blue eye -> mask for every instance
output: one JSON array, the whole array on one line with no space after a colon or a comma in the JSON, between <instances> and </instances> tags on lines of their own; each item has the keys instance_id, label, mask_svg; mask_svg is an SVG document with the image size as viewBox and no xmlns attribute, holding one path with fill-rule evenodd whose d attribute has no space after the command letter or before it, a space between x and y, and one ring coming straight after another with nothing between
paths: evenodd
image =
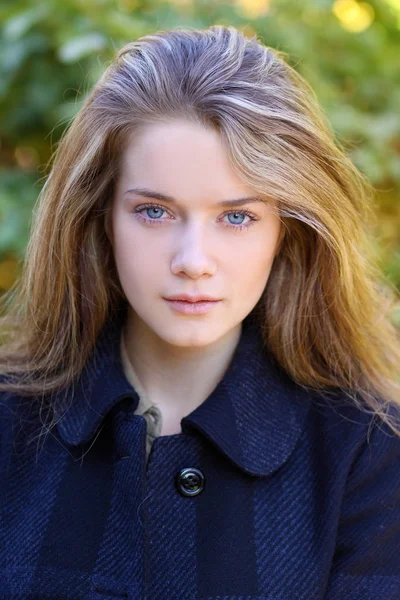
<instances>
[{"instance_id":1,"label":"blue eye","mask_svg":"<svg viewBox=\"0 0 400 600\"><path fill-rule=\"evenodd\" d=\"M164 210L159 207L155 206L150 206L142 209L143 210L154 211L158 211L158 214L155 214L155 216L153 212L153 217L154 215L156 219L160 218L160 212L161 212Z\"/></svg>"},{"instance_id":2,"label":"blue eye","mask_svg":"<svg viewBox=\"0 0 400 600\"><path fill-rule=\"evenodd\" d=\"M160 205L154 204L139 205L134 211L138 218L151 226L156 225L162 225L167 219L161 219L162 212L168 212L165 208ZM260 219L246 210L231 210L224 213L223 217L233 215L235 215L235 218L248 216L249 220L245 225L242 220L240 223L226 223L226 226L240 231L248 228ZM148 212L146 216L142 215L146 211L154 211L153 216Z\"/></svg>"}]
</instances>

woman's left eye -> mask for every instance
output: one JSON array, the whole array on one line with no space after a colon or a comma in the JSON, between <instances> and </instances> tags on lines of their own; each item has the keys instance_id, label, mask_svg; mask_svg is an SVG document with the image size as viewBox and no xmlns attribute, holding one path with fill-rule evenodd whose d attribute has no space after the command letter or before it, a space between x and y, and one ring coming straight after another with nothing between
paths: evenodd
<instances>
[{"instance_id":1,"label":"woman's left eye","mask_svg":"<svg viewBox=\"0 0 400 600\"><path fill-rule=\"evenodd\" d=\"M138 218L151 225L160 225L167 219L161 219L160 217L162 212L168 212L165 208L159 205L151 204L147 205L142 205L137 207L133 212L138 215ZM248 211L244 210L233 210L225 213L222 217L234 215L234 219L240 219L247 216L249 220L246 224L242 221L233 223L226 223L227 226L237 230L241 230L249 227L255 223L255 222L260 219ZM145 216L141 213L145 211L155 211L152 216Z\"/></svg>"}]
</instances>

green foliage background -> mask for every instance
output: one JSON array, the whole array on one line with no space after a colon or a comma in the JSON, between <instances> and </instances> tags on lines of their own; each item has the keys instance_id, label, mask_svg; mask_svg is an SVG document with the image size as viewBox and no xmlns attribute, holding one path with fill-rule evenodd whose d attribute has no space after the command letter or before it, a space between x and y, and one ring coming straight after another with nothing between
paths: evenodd
<instances>
[{"instance_id":1,"label":"green foliage background","mask_svg":"<svg viewBox=\"0 0 400 600\"><path fill-rule=\"evenodd\" d=\"M372 23L363 32L348 31L339 18L337 8L346 8L345 4L326 0L233 0L226 2L210 0L61 0L3 0L0 9L0 291L10 286L18 273L27 243L33 207L48 170L50 158L61 133L82 105L86 95L120 47L141 35L178 26L203 27L218 23L236 26L249 34L257 33L265 44L287 52L289 62L311 83L340 140L348 150L357 167L368 176L376 190L376 209L378 216L376 255L384 273L396 287L400 287L400 0L373 0L359 5L374 13Z\"/></svg>"}]
</instances>

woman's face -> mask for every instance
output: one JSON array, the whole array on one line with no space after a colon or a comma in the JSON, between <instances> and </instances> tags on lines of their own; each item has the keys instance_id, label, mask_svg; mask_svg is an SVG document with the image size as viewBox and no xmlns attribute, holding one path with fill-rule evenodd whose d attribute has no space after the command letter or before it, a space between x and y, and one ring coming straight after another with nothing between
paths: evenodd
<instances>
[{"instance_id":1,"label":"woman's face","mask_svg":"<svg viewBox=\"0 0 400 600\"><path fill-rule=\"evenodd\" d=\"M121 169L114 196L111 218L111 232L115 261L121 285L137 320L164 342L181 347L206 346L236 330L258 301L266 285L277 247L281 224L274 205L249 201L240 206L218 206L219 202L258 195L241 181L230 164L218 133L184 121L148 125L131 137L122 158ZM193 295L207 294L218 300L205 314L181 314L163 298L182 293ZM128 189L147 190L146 196ZM170 200L156 198L158 193L168 196Z\"/></svg>"}]
</instances>

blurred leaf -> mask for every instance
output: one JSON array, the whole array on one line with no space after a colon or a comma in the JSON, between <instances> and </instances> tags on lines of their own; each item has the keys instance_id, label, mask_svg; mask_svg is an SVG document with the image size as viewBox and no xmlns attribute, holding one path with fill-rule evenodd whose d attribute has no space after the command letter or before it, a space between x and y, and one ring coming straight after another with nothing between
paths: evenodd
<instances>
[{"instance_id":1,"label":"blurred leaf","mask_svg":"<svg viewBox=\"0 0 400 600\"><path fill-rule=\"evenodd\" d=\"M107 45L107 41L105 37L98 33L89 33L85 35L73 38L69 40L61 46L58 52L58 55L61 61L66 63L73 62L94 51L103 49Z\"/></svg>"},{"instance_id":2,"label":"blurred leaf","mask_svg":"<svg viewBox=\"0 0 400 600\"><path fill-rule=\"evenodd\" d=\"M49 11L46 4L42 3L13 17L4 22L3 31L4 38L9 41L18 39L25 35L30 28L36 23L40 21L48 15Z\"/></svg>"},{"instance_id":3,"label":"blurred leaf","mask_svg":"<svg viewBox=\"0 0 400 600\"><path fill-rule=\"evenodd\" d=\"M7 290L10 288L16 279L19 272L19 265L16 259L10 258L0 262L0 289Z\"/></svg>"}]
</instances>

